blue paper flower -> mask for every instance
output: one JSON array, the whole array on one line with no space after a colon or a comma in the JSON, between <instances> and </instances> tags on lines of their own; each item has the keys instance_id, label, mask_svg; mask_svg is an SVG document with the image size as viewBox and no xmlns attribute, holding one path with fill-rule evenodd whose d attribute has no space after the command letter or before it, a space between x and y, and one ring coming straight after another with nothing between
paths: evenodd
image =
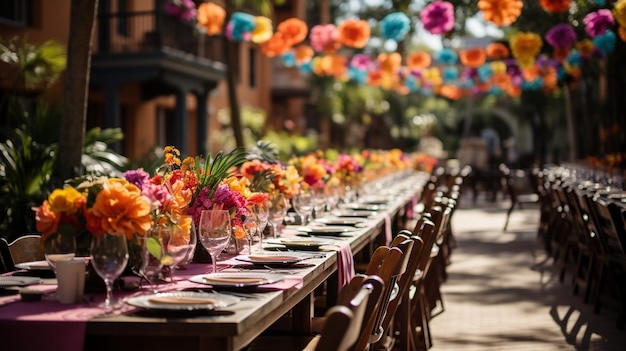
<instances>
[{"instance_id":1,"label":"blue paper flower","mask_svg":"<svg viewBox=\"0 0 626 351\"><path fill-rule=\"evenodd\" d=\"M478 68L478 76L481 81L484 82L488 81L492 76L493 74L493 70L489 63L484 65Z\"/></svg>"},{"instance_id":2,"label":"blue paper flower","mask_svg":"<svg viewBox=\"0 0 626 351\"><path fill-rule=\"evenodd\" d=\"M348 75L350 79L355 81L361 84L365 84L367 81L367 71L362 69L357 68L350 66L348 69Z\"/></svg>"},{"instance_id":3,"label":"blue paper flower","mask_svg":"<svg viewBox=\"0 0 626 351\"><path fill-rule=\"evenodd\" d=\"M382 36L387 39L391 39L397 41L402 41L410 29L411 22L408 16L401 12L394 12L384 17L380 24L380 28Z\"/></svg>"},{"instance_id":4,"label":"blue paper flower","mask_svg":"<svg viewBox=\"0 0 626 351\"><path fill-rule=\"evenodd\" d=\"M593 40L594 46L605 55L607 55L614 51L616 43L616 37L615 33L611 30L606 30L604 34L596 36Z\"/></svg>"},{"instance_id":5,"label":"blue paper flower","mask_svg":"<svg viewBox=\"0 0 626 351\"><path fill-rule=\"evenodd\" d=\"M309 61L299 66L299 72L302 74L307 75L312 73L313 72L312 65L312 61Z\"/></svg>"},{"instance_id":6,"label":"blue paper flower","mask_svg":"<svg viewBox=\"0 0 626 351\"><path fill-rule=\"evenodd\" d=\"M459 72L457 68L453 66L444 69L443 74L443 78L445 82L450 82L456 80L459 76Z\"/></svg>"},{"instance_id":7,"label":"blue paper flower","mask_svg":"<svg viewBox=\"0 0 626 351\"><path fill-rule=\"evenodd\" d=\"M406 77L404 81L404 85L412 92L418 92L420 89L419 83L417 79L414 76L410 75Z\"/></svg>"},{"instance_id":8,"label":"blue paper flower","mask_svg":"<svg viewBox=\"0 0 626 351\"><path fill-rule=\"evenodd\" d=\"M286 67L295 67L296 65L296 59L294 54L293 51L289 51L285 53L281 56L283 63Z\"/></svg>"},{"instance_id":9,"label":"blue paper flower","mask_svg":"<svg viewBox=\"0 0 626 351\"><path fill-rule=\"evenodd\" d=\"M256 19L253 15L241 12L236 12L232 14L232 15L227 28L233 32L229 33L234 41L246 41L250 40L251 33L256 27Z\"/></svg>"},{"instance_id":10,"label":"blue paper flower","mask_svg":"<svg viewBox=\"0 0 626 351\"><path fill-rule=\"evenodd\" d=\"M445 48L436 54L436 60L441 63L446 64L456 64L458 61L458 57L457 53L453 50L448 48Z\"/></svg>"}]
</instances>

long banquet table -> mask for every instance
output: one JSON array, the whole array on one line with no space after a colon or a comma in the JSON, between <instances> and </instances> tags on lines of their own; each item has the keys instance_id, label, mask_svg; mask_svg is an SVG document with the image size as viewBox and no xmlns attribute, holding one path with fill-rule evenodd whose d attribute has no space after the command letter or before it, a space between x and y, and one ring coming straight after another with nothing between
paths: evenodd
<instances>
[{"instance_id":1,"label":"long banquet table","mask_svg":"<svg viewBox=\"0 0 626 351\"><path fill-rule=\"evenodd\" d=\"M44 348L48 350L135 350L139 349L158 350L172 349L199 350L240 350L287 313L290 317L293 332L309 332L313 308L314 291L324 282L328 282L327 290L337 286L337 266L342 264L336 247L332 247L323 254L307 260L308 266L286 275L284 281L252 291L246 291L239 302L222 310L214 311L166 313L141 309L127 305L115 310L105 310L96 306L105 298L102 294L86 295L83 304L63 305L56 301L22 302L18 295L0 297L0 342L3 350L40 350ZM391 239L392 223L397 217L409 212L417 200L428 175L421 172L403 172L376 187L390 196L387 207L366 220L366 224L340 240L348 245L353 254L366 250L374 243ZM188 290L211 290L210 286L193 283L188 280L191 276L209 272L210 264L191 264L184 270L176 270L176 283L162 286L163 291ZM124 298L147 293L140 290L131 292L115 291L115 297ZM48 291L54 291L55 285L42 284L28 287ZM283 235L289 235L291 229L288 225Z\"/></svg>"}]
</instances>

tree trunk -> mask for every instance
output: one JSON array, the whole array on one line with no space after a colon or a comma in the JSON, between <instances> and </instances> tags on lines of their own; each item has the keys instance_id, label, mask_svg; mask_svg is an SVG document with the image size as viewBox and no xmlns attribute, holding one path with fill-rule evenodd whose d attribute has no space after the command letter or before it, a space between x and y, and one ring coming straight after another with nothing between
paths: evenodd
<instances>
[{"instance_id":1,"label":"tree trunk","mask_svg":"<svg viewBox=\"0 0 626 351\"><path fill-rule=\"evenodd\" d=\"M237 147L245 147L243 137L243 129L241 121L241 117L240 108L238 103L237 90L237 74L239 61L235 51L239 49L239 44L235 42L232 42L224 36L225 50L225 60L227 64L227 77L228 95L230 111L231 123L236 144Z\"/></svg>"},{"instance_id":2,"label":"tree trunk","mask_svg":"<svg viewBox=\"0 0 626 351\"><path fill-rule=\"evenodd\" d=\"M91 40L98 0L71 0L70 26L67 53L67 69L65 73L63 107L63 113L56 166L56 175L61 179L67 179L79 175L81 171L81 164L82 148L84 140L88 90L90 73L91 51Z\"/></svg>"}]
</instances>

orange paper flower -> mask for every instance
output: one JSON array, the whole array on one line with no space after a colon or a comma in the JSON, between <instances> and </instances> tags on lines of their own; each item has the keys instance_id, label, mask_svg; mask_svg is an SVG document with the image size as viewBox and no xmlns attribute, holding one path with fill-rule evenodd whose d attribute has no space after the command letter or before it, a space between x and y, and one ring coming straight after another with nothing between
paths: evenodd
<instances>
[{"instance_id":1,"label":"orange paper flower","mask_svg":"<svg viewBox=\"0 0 626 351\"><path fill-rule=\"evenodd\" d=\"M485 20L493 23L497 26L507 26L515 22L520 15L523 7L523 2L520 0L480 0L478 3L478 7L481 11Z\"/></svg>"},{"instance_id":2,"label":"orange paper flower","mask_svg":"<svg viewBox=\"0 0 626 351\"><path fill-rule=\"evenodd\" d=\"M286 40L282 32L276 32L270 39L261 45L261 51L269 57L274 57L282 54L286 52L291 48L291 44Z\"/></svg>"},{"instance_id":3,"label":"orange paper flower","mask_svg":"<svg viewBox=\"0 0 626 351\"><path fill-rule=\"evenodd\" d=\"M618 34L621 40L625 42L626 42L626 28L624 27L619 27L618 30Z\"/></svg>"},{"instance_id":4,"label":"orange paper flower","mask_svg":"<svg viewBox=\"0 0 626 351\"><path fill-rule=\"evenodd\" d=\"M402 61L402 57L399 53L395 52L393 53L382 53L378 55L378 61L380 64L380 68L382 72L389 74L395 74L400 68Z\"/></svg>"},{"instance_id":5,"label":"orange paper flower","mask_svg":"<svg viewBox=\"0 0 626 351\"><path fill-rule=\"evenodd\" d=\"M476 68L480 67L484 64L486 60L486 56L485 51L481 48L473 48L471 49L463 50L459 52L459 58L462 64L469 67Z\"/></svg>"},{"instance_id":6,"label":"orange paper flower","mask_svg":"<svg viewBox=\"0 0 626 351\"><path fill-rule=\"evenodd\" d=\"M410 54L406 59L406 63L409 68L414 69L420 69L425 68L430 66L432 62L432 58L430 54L426 52L422 51L418 51Z\"/></svg>"},{"instance_id":7,"label":"orange paper flower","mask_svg":"<svg viewBox=\"0 0 626 351\"><path fill-rule=\"evenodd\" d=\"M198 24L206 29L208 35L215 35L221 33L226 14L226 11L220 6L210 2L205 2L200 4L197 10L197 18Z\"/></svg>"},{"instance_id":8,"label":"orange paper flower","mask_svg":"<svg viewBox=\"0 0 626 351\"><path fill-rule=\"evenodd\" d=\"M445 85L441 86L438 92L440 95L452 100L458 100L462 95L462 91L458 86L454 85Z\"/></svg>"},{"instance_id":9,"label":"orange paper flower","mask_svg":"<svg viewBox=\"0 0 626 351\"><path fill-rule=\"evenodd\" d=\"M569 10L570 6L570 0L540 0L540 4L543 9L548 12L553 13L564 12Z\"/></svg>"},{"instance_id":10,"label":"orange paper flower","mask_svg":"<svg viewBox=\"0 0 626 351\"><path fill-rule=\"evenodd\" d=\"M506 58L508 58L510 54L509 49L503 43L499 43L495 42L497 43L491 43L487 45L486 50L486 54L489 59L498 60Z\"/></svg>"},{"instance_id":11,"label":"orange paper flower","mask_svg":"<svg viewBox=\"0 0 626 351\"><path fill-rule=\"evenodd\" d=\"M278 24L277 31L284 34L283 35L284 40L292 46L301 42L307 37L308 28L305 22L297 18L290 18Z\"/></svg>"},{"instance_id":12,"label":"orange paper flower","mask_svg":"<svg viewBox=\"0 0 626 351\"><path fill-rule=\"evenodd\" d=\"M370 38L371 30L368 23L364 20L348 19L339 25L338 30L339 34L338 38L339 42L346 46L356 48L362 48L366 45Z\"/></svg>"},{"instance_id":13,"label":"orange paper flower","mask_svg":"<svg viewBox=\"0 0 626 351\"><path fill-rule=\"evenodd\" d=\"M576 48L579 52L582 57L590 57L594 52L595 48L594 44L592 40L588 38L587 38L578 42L575 46Z\"/></svg>"},{"instance_id":14,"label":"orange paper flower","mask_svg":"<svg viewBox=\"0 0 626 351\"><path fill-rule=\"evenodd\" d=\"M314 55L314 51L313 50L310 46L306 45L301 45L297 47L296 47L294 52L295 60L296 58L296 63L300 65L302 64L310 61Z\"/></svg>"}]
</instances>

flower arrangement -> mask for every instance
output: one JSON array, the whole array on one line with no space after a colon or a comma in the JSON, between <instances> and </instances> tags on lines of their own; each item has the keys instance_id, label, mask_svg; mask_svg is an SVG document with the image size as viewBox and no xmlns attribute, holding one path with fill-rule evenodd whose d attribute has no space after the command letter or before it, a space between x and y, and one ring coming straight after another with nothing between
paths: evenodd
<instances>
[{"instance_id":1,"label":"flower arrangement","mask_svg":"<svg viewBox=\"0 0 626 351\"><path fill-rule=\"evenodd\" d=\"M304 184L308 187L320 189L324 187L331 177L334 172L333 166L327 162L322 151L315 153L316 154L311 153L301 157L295 157L290 160L289 163L294 166L302 177Z\"/></svg>"}]
</instances>

